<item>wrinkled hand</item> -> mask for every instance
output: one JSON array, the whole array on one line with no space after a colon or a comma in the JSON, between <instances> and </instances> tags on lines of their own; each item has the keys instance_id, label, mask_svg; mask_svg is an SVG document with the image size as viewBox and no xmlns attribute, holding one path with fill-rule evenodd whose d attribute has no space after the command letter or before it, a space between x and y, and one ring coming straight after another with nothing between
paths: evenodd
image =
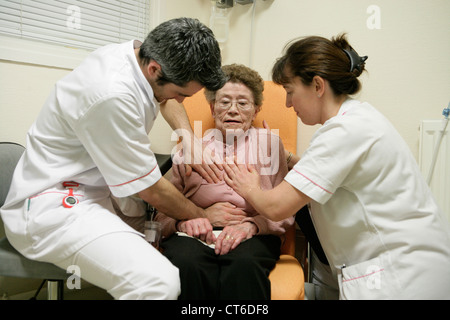
<instances>
[{"instance_id":1,"label":"wrinkled hand","mask_svg":"<svg viewBox=\"0 0 450 320\"><path fill-rule=\"evenodd\" d=\"M216 239L213 233L213 228L210 222L207 218L197 218L195 219L187 220L179 222L177 227L178 231L180 231L197 238L209 244L214 243Z\"/></svg>"},{"instance_id":2,"label":"wrinkled hand","mask_svg":"<svg viewBox=\"0 0 450 320\"><path fill-rule=\"evenodd\" d=\"M216 227L224 227L226 226L240 223L246 216L246 213L242 210L237 208L233 204L226 202L219 202L205 209L206 216L209 220L212 225Z\"/></svg>"},{"instance_id":3,"label":"wrinkled hand","mask_svg":"<svg viewBox=\"0 0 450 320\"><path fill-rule=\"evenodd\" d=\"M235 249L241 242L252 237L257 233L257 229L256 225L250 222L243 222L245 223L225 227L221 233L217 238L215 246L215 253L218 255L224 255Z\"/></svg>"},{"instance_id":4,"label":"wrinkled hand","mask_svg":"<svg viewBox=\"0 0 450 320\"><path fill-rule=\"evenodd\" d=\"M208 183L217 183L223 180L223 173L221 165L215 164L208 164L204 162L201 164L189 164L191 165L186 164L185 166L186 172L186 176L190 176L191 175L193 170L200 174Z\"/></svg>"},{"instance_id":5,"label":"wrinkled hand","mask_svg":"<svg viewBox=\"0 0 450 320\"><path fill-rule=\"evenodd\" d=\"M188 145L183 145L183 151L185 154L185 159L190 159L191 161L187 164L185 164L186 176L190 176L193 170L200 174L208 183L217 183L223 180L223 167L219 161L215 161L217 160L214 153L209 148L205 148L205 144L203 144L196 136L191 141L193 149Z\"/></svg>"}]
</instances>

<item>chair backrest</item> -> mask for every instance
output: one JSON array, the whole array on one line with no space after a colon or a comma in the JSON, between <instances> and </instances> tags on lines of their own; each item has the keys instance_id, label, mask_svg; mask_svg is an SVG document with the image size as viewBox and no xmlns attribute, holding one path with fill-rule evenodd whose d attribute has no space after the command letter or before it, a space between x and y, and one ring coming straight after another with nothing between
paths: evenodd
<instances>
[{"instance_id":1,"label":"chair backrest","mask_svg":"<svg viewBox=\"0 0 450 320\"><path fill-rule=\"evenodd\" d=\"M13 174L16 166L25 149L24 147L19 144L8 142L0 142L0 208L4 203L9 190Z\"/></svg>"},{"instance_id":2,"label":"chair backrest","mask_svg":"<svg viewBox=\"0 0 450 320\"><path fill-rule=\"evenodd\" d=\"M11 142L0 142L0 208L4 204L9 191L13 174L16 167L17 163L25 150L23 146L19 144Z\"/></svg>"},{"instance_id":3,"label":"chair backrest","mask_svg":"<svg viewBox=\"0 0 450 320\"><path fill-rule=\"evenodd\" d=\"M10 188L12 177L16 166L25 149L24 147L18 144L9 142L0 142L0 207L2 207L5 201ZM3 238L5 236L3 222L0 215L0 238Z\"/></svg>"}]
</instances>

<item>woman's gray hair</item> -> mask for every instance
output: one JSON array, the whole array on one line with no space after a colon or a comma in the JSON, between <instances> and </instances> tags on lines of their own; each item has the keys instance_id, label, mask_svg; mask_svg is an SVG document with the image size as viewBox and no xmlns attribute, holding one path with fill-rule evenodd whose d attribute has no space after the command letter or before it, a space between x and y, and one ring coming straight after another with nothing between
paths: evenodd
<instances>
[{"instance_id":1,"label":"woman's gray hair","mask_svg":"<svg viewBox=\"0 0 450 320\"><path fill-rule=\"evenodd\" d=\"M244 65L240 64L230 64L222 67L227 82L235 83L239 83L244 85L251 91L253 98L253 102L256 110L260 112L263 101L264 81L258 72ZM210 90L206 89L204 92L206 99L209 103L215 102L217 90Z\"/></svg>"},{"instance_id":2,"label":"woman's gray hair","mask_svg":"<svg viewBox=\"0 0 450 320\"><path fill-rule=\"evenodd\" d=\"M157 80L160 85L171 83L182 87L191 81L196 81L210 90L216 90L222 87L225 83L225 77L221 69L221 55L219 45L212 31L206 26L196 19L188 18L178 18L164 22L151 31L140 48L139 55L141 61L145 66L152 60L156 61L161 67L162 76Z\"/></svg>"}]
</instances>

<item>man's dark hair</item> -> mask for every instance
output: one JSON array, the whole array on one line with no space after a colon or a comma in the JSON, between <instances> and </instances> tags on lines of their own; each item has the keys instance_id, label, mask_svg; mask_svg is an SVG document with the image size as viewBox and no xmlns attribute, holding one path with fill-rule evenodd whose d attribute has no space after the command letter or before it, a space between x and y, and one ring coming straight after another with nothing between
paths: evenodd
<instances>
[{"instance_id":1,"label":"man's dark hair","mask_svg":"<svg viewBox=\"0 0 450 320\"><path fill-rule=\"evenodd\" d=\"M217 90L225 84L225 77L221 69L221 55L219 45L212 31L207 27L196 19L188 18L178 18L164 22L151 31L140 48L139 55L141 62L145 65L152 60L156 61L161 67L162 76L158 80L158 84L173 83L182 87L191 81L196 81L210 90Z\"/></svg>"}]
</instances>

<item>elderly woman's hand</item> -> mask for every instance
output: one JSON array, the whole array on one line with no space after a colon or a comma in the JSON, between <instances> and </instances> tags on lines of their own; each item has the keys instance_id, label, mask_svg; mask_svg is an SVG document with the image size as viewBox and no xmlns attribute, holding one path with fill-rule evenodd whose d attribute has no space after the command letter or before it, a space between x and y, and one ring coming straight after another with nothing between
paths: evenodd
<instances>
[{"instance_id":1,"label":"elderly woman's hand","mask_svg":"<svg viewBox=\"0 0 450 320\"><path fill-rule=\"evenodd\" d=\"M194 219L181 221L177 224L177 230L185 233L191 236L198 238L203 241L209 244L214 243L216 239L213 233L213 228L211 224L207 218L198 218Z\"/></svg>"},{"instance_id":2,"label":"elderly woman's hand","mask_svg":"<svg viewBox=\"0 0 450 320\"><path fill-rule=\"evenodd\" d=\"M228 202L218 202L205 209L205 215L209 220L211 224L215 227L224 227L228 225L239 224L247 215L243 210Z\"/></svg>"},{"instance_id":3,"label":"elderly woman's hand","mask_svg":"<svg viewBox=\"0 0 450 320\"><path fill-rule=\"evenodd\" d=\"M207 143L202 143L194 134L194 138L190 140L192 147L186 144L183 145L183 151L185 159L191 160L186 164L185 163L186 176L190 176L193 170L199 174L209 183L218 183L223 180L223 167L220 160L219 162L214 153L210 149L206 148ZM190 141L187 138L186 141Z\"/></svg>"},{"instance_id":4,"label":"elderly woman's hand","mask_svg":"<svg viewBox=\"0 0 450 320\"><path fill-rule=\"evenodd\" d=\"M228 253L235 248L244 240L252 238L258 231L257 227L254 223L248 222L243 223L229 226L225 227L221 233L217 238L215 246L215 253L218 255L224 255Z\"/></svg>"}]
</instances>

